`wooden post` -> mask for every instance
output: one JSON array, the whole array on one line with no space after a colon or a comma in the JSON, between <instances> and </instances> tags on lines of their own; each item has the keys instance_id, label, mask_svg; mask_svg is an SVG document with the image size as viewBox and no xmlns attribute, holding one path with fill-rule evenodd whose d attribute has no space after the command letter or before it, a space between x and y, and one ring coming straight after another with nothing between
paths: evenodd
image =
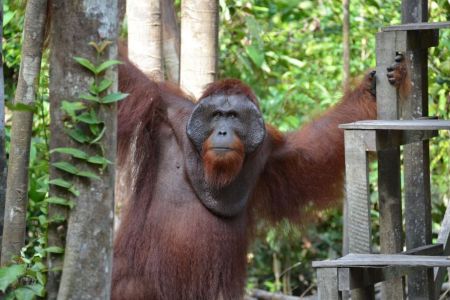
<instances>
[{"instance_id":1,"label":"wooden post","mask_svg":"<svg viewBox=\"0 0 450 300\"><path fill-rule=\"evenodd\" d=\"M431 206L429 160L429 142L426 141L404 146L405 211L406 243L407 249L411 249L432 243L431 219ZM413 83L411 94L408 100L402 110L402 115L404 119L411 119L428 115L427 48L421 49L413 49L407 52L407 57L410 62L410 75ZM429 268L428 270L418 271L413 273L408 276L408 293L410 299L434 299L433 272ZM408 23L427 22L428 18L428 0L402 0L402 23ZM410 32L409 36L418 33Z\"/></svg>"},{"instance_id":2,"label":"wooden post","mask_svg":"<svg viewBox=\"0 0 450 300\"><path fill-rule=\"evenodd\" d=\"M388 254L401 252L403 245L403 238L401 196L400 147L395 147L389 149L378 151L378 182L380 213L380 240L381 252ZM377 45L376 51L377 63L377 91L378 119L390 120L399 118L399 98L398 93L394 87L388 83L386 75L387 69L394 61L399 41L403 40L400 35L404 35L406 33L392 32L379 32L376 39ZM382 283L382 299L404 299L404 285L402 277Z\"/></svg>"},{"instance_id":3,"label":"wooden post","mask_svg":"<svg viewBox=\"0 0 450 300\"><path fill-rule=\"evenodd\" d=\"M337 268L318 268L317 271L318 296L318 300L342 300L341 295L338 289L338 273Z\"/></svg>"},{"instance_id":4,"label":"wooden post","mask_svg":"<svg viewBox=\"0 0 450 300\"><path fill-rule=\"evenodd\" d=\"M368 156L364 142L364 136L365 132L360 130L345 130L344 135L345 139L346 175L346 183L347 219L345 220L348 240L348 250L352 253L371 253L371 232L369 190L368 169ZM362 289L357 289L352 291L352 300L372 299L373 295L373 286Z\"/></svg>"}]
</instances>

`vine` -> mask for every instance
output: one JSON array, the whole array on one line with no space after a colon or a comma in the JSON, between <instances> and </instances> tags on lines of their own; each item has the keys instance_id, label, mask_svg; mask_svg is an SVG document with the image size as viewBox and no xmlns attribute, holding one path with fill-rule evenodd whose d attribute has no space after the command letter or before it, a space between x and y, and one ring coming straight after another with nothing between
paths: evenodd
<instances>
[{"instance_id":1,"label":"vine","mask_svg":"<svg viewBox=\"0 0 450 300\"><path fill-rule=\"evenodd\" d=\"M52 149L49 153L59 153L85 163L86 168L94 171L87 171L84 167L75 165L62 159L51 164L55 168L74 177L84 178L90 180L100 180L105 169L112 162L105 158L105 151L101 143L107 129L104 122L99 118L99 112L102 106L108 106L125 98L127 94L116 92L108 93L108 89L112 86L113 81L104 77L106 71L116 65L121 64L119 60L108 60L101 62L101 56L112 42L104 41L98 44L94 42L89 43L96 51L95 63L83 57L74 57L75 61L91 73L93 80L87 91L81 93L76 101L62 100L60 108L64 114L63 119L64 132L78 145L90 146L92 155L76 147L63 147ZM47 267L42 263L48 253L64 254L63 248L53 246L45 247L47 242L45 237L40 237L37 245L32 242L22 248L20 255L14 258L15 263L9 266L0 268L0 299L3 294L6 299L15 299L22 300L45 296L45 288ZM75 200L64 197L48 196L48 188L44 188L46 196L43 201L41 210L45 214L40 216L38 220L43 227L51 223L61 223L66 221L64 216L60 215L53 216L49 220L47 205L52 204L61 205L72 209L75 205ZM80 194L72 180L58 177L48 181L50 185L56 186L68 192L75 198ZM9 109L38 112L36 106L19 104Z\"/></svg>"}]
</instances>

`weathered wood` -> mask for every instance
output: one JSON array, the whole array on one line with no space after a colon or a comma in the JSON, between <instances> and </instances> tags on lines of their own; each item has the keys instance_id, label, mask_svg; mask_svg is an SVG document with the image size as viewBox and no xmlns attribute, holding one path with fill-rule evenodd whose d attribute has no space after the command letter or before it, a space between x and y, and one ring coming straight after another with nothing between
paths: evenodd
<instances>
[{"instance_id":1,"label":"weathered wood","mask_svg":"<svg viewBox=\"0 0 450 300\"><path fill-rule=\"evenodd\" d=\"M443 245L439 243L440 244L437 244L427 245L407 250L402 252L401 254L414 255L421 255L434 256L443 255Z\"/></svg>"},{"instance_id":2,"label":"weathered wood","mask_svg":"<svg viewBox=\"0 0 450 300\"><path fill-rule=\"evenodd\" d=\"M402 280L401 276L402 277L406 275L411 269L410 267L398 266L393 267L387 267L365 268L338 268L338 282L339 284L338 289L342 291L350 290L370 286L375 284L381 282L394 279L398 279Z\"/></svg>"},{"instance_id":3,"label":"weathered wood","mask_svg":"<svg viewBox=\"0 0 450 300\"><path fill-rule=\"evenodd\" d=\"M448 205L441 225L441 229L438 235L437 242L441 244L443 248L442 255L446 255L446 256L450 255L450 207ZM440 291L447 269L443 268L435 268L434 273L435 291Z\"/></svg>"},{"instance_id":4,"label":"weathered wood","mask_svg":"<svg viewBox=\"0 0 450 300\"><path fill-rule=\"evenodd\" d=\"M422 30L438 29L445 28L450 28L450 22L432 22L430 23L424 22L420 23L411 23L396 25L385 27L380 30L385 31L403 31Z\"/></svg>"},{"instance_id":5,"label":"weathered wood","mask_svg":"<svg viewBox=\"0 0 450 300\"><path fill-rule=\"evenodd\" d=\"M433 120L435 119L425 120L421 119L419 120L372 120L360 121L352 123L344 124L339 125L340 128L347 129L353 129L357 130L362 129L368 129L389 130L387 129L396 130L450 130L450 121L446 120Z\"/></svg>"},{"instance_id":6,"label":"weathered wood","mask_svg":"<svg viewBox=\"0 0 450 300\"><path fill-rule=\"evenodd\" d=\"M404 175L405 197L405 219L406 241L407 249L415 248L424 245L431 244L431 207L429 161L429 150L428 141L404 146ZM402 111L402 115L404 119L409 119L416 118L428 115L428 82L427 49L415 49L407 52L406 56L409 61L409 71L412 83L412 89L411 94L405 102ZM432 270L415 272L408 277L408 294L411 299L430 299L434 298L434 289L433 274ZM428 0L402 0L402 23L419 23L428 21Z\"/></svg>"},{"instance_id":7,"label":"weathered wood","mask_svg":"<svg viewBox=\"0 0 450 300\"><path fill-rule=\"evenodd\" d=\"M341 300L342 296L338 289L338 276L336 268L321 268L317 270L318 300Z\"/></svg>"},{"instance_id":8,"label":"weathered wood","mask_svg":"<svg viewBox=\"0 0 450 300\"><path fill-rule=\"evenodd\" d=\"M388 132L377 132L377 139L376 137L377 149L382 144L394 145L388 149L378 152L378 182L380 213L380 244L382 253L398 253L403 248L403 237L401 195L400 152L399 144L391 143L391 138L397 134L391 135ZM397 89L390 84L386 78L387 68L393 64L399 47L399 43L398 39L402 37L401 46L404 46L404 41L405 33L379 33L376 40L377 64L377 109L378 119L385 120L398 119L399 113L400 97ZM404 282L402 278L394 278L382 284L382 299L404 299ZM382 108L383 104L387 106Z\"/></svg>"},{"instance_id":9,"label":"weathered wood","mask_svg":"<svg viewBox=\"0 0 450 300\"><path fill-rule=\"evenodd\" d=\"M376 55L377 59L376 64L376 83L377 87L376 91L377 103L377 109L378 119L385 120L398 119L399 113L399 103L396 88L388 83L387 79L387 68L391 66L394 61L398 51L402 51L398 48L406 48L406 33L402 32L379 32L376 36Z\"/></svg>"},{"instance_id":10,"label":"weathered wood","mask_svg":"<svg viewBox=\"0 0 450 300\"><path fill-rule=\"evenodd\" d=\"M450 258L442 256L407 255L401 254L370 254L352 253L336 260L316 261L311 264L315 268L338 268L359 267L363 268L368 267L376 267L380 266L384 267L393 266L418 267L424 267L428 268L437 267L450 267Z\"/></svg>"},{"instance_id":11,"label":"weathered wood","mask_svg":"<svg viewBox=\"0 0 450 300\"><path fill-rule=\"evenodd\" d=\"M346 176L346 195L348 218L345 220L349 246L348 248L350 252L363 253L371 253L371 233L370 210L368 168L368 156L364 142L365 132L356 130L346 130L344 133L345 138ZM374 293L373 287L368 287L364 289L357 289L352 292L352 300L370 299Z\"/></svg>"},{"instance_id":12,"label":"weathered wood","mask_svg":"<svg viewBox=\"0 0 450 300\"><path fill-rule=\"evenodd\" d=\"M356 253L371 253L371 237L370 214L369 192L368 173L368 162L367 153L363 142L364 132L354 130L350 131L346 130L345 134L346 179L346 185L348 212L347 224L349 241L349 251Z\"/></svg>"}]
</instances>

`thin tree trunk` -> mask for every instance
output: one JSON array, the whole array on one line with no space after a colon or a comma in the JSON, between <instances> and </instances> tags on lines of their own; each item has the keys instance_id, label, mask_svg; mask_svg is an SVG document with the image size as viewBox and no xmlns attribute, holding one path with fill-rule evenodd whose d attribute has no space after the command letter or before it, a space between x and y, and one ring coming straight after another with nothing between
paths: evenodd
<instances>
[{"instance_id":1,"label":"thin tree trunk","mask_svg":"<svg viewBox=\"0 0 450 300\"><path fill-rule=\"evenodd\" d=\"M179 84L180 60L180 32L179 25L176 14L174 9L174 5L173 0L167 0L162 2L162 38L163 36L162 44L163 50L164 64L168 80L176 84Z\"/></svg>"},{"instance_id":2,"label":"thin tree trunk","mask_svg":"<svg viewBox=\"0 0 450 300\"><path fill-rule=\"evenodd\" d=\"M7 185L1 261L2 265L9 263L13 255L18 255L25 242L26 216L26 212L28 197L28 172L30 144L32 131L33 112L29 111L14 111L12 119L11 138L11 145L8 168ZM34 105L37 85L39 76L44 38L45 25L47 6L47 1L43 0L29 0L26 7L26 12L23 36L22 57L17 88L15 98L15 104L21 103L29 105Z\"/></svg>"},{"instance_id":3,"label":"thin tree trunk","mask_svg":"<svg viewBox=\"0 0 450 300\"><path fill-rule=\"evenodd\" d=\"M347 88L349 77L350 79L350 11L349 13L350 0L343 0L343 85L344 89Z\"/></svg>"},{"instance_id":4,"label":"thin tree trunk","mask_svg":"<svg viewBox=\"0 0 450 300\"><path fill-rule=\"evenodd\" d=\"M75 207L70 210L68 220L63 269L58 291L59 272L50 272L47 287L48 299L109 299L111 286L113 225L114 213L114 165L110 165L102 172L100 180L86 180L64 174L53 167L50 170L50 179L65 178L74 184L80 195L74 199ZM82 57L96 63L96 52L88 43L92 41L99 43L105 40L116 41L118 29L118 0L94 0L86 1L74 0L53 2L51 9L52 20L50 70L51 148L62 147L76 147L93 156L98 151L92 146L77 144L64 132L63 125L64 116L60 108L62 100L77 101L78 94L86 92L93 79L92 74L73 60L74 56ZM115 161L116 143L116 106L100 107L99 118L107 128L101 142L105 157L111 161ZM49 229L49 246L61 245L65 229L64 224L50 224ZM50 159L52 163L63 159L82 169L89 168L85 163L53 152ZM117 55L117 45L113 44L108 47L101 60L115 59ZM106 77L114 82L107 92L117 91L117 70L106 72ZM49 269L61 266L60 257L53 255L48 259ZM56 187L51 187L50 192L51 196L69 197L65 191ZM54 205L49 208L49 219L65 212ZM99 172L94 167L91 172Z\"/></svg>"},{"instance_id":5,"label":"thin tree trunk","mask_svg":"<svg viewBox=\"0 0 450 300\"><path fill-rule=\"evenodd\" d=\"M2 52L2 47L3 33L2 26L0 26L0 252L1 254L4 219L5 198L6 188L6 160L5 137L5 107L4 86L4 82ZM0 24L3 24L3 2L4 1L0 0Z\"/></svg>"},{"instance_id":6,"label":"thin tree trunk","mask_svg":"<svg viewBox=\"0 0 450 300\"><path fill-rule=\"evenodd\" d=\"M183 89L191 93L197 98L201 95L206 84L213 82L216 78L217 70L217 62L218 58L217 54L218 44L218 0L186 0L182 1L181 14L181 42L180 65L180 84Z\"/></svg>"},{"instance_id":7,"label":"thin tree trunk","mask_svg":"<svg viewBox=\"0 0 450 300\"><path fill-rule=\"evenodd\" d=\"M138 66L146 75L158 80L163 80L162 61L162 47L161 43L162 39L161 10L160 0L127 0L127 7L128 33L128 53L130 60Z\"/></svg>"}]
</instances>

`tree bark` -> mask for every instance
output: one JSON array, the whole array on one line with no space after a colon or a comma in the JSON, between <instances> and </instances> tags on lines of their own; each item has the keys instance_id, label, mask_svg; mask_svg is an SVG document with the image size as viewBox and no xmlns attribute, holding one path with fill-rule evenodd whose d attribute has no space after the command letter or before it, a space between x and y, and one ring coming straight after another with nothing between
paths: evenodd
<instances>
[{"instance_id":1,"label":"tree bark","mask_svg":"<svg viewBox=\"0 0 450 300\"><path fill-rule=\"evenodd\" d=\"M4 219L5 198L6 188L6 170L7 172L6 163L5 134L5 107L4 86L3 63L2 57L3 57L2 49L3 31L2 26L0 26L0 252L1 254ZM0 24L3 24L3 2L4 1L0 0Z\"/></svg>"},{"instance_id":2,"label":"tree bark","mask_svg":"<svg viewBox=\"0 0 450 300\"><path fill-rule=\"evenodd\" d=\"M1 262L2 265L9 263L12 256L20 254L20 249L24 246L26 225L26 213L28 198L28 175L29 155L32 130L33 111L14 111L12 117L11 140L11 144L8 168L7 184ZM14 102L15 104L22 103L28 105L34 105L40 69L44 36L47 5L47 1L43 0L30 0L27 2L24 29L23 34L22 57L17 88Z\"/></svg>"},{"instance_id":3,"label":"tree bark","mask_svg":"<svg viewBox=\"0 0 450 300\"><path fill-rule=\"evenodd\" d=\"M180 32L179 25L176 14L174 8L174 4L172 0L167 0L162 2L162 42L164 62L166 73L168 80L176 84L179 84L180 60Z\"/></svg>"},{"instance_id":4,"label":"tree bark","mask_svg":"<svg viewBox=\"0 0 450 300\"><path fill-rule=\"evenodd\" d=\"M343 0L343 86L345 90L347 87L350 76L350 11L349 13L350 0Z\"/></svg>"},{"instance_id":5,"label":"tree bark","mask_svg":"<svg viewBox=\"0 0 450 300\"><path fill-rule=\"evenodd\" d=\"M158 80L163 80L162 61L162 47L161 43L162 39L161 10L160 0L127 0L127 7L128 33L128 53L130 60L138 66L146 75Z\"/></svg>"},{"instance_id":6,"label":"tree bark","mask_svg":"<svg viewBox=\"0 0 450 300\"><path fill-rule=\"evenodd\" d=\"M114 206L114 165L109 165L103 172L100 180L88 180L68 175L59 171L52 166L50 170L50 179L65 178L73 183L81 195L74 199L75 207L69 211L63 269L58 291L59 271L49 272L47 290L49 299L109 299L111 286ZM79 95L86 92L93 79L92 74L73 60L75 56L86 58L98 64L95 49L87 44L92 41L99 43L106 40L116 42L118 27L118 0L74 0L72 1L53 1L51 9L52 21L50 66L50 94L51 134L50 147L76 147L92 155L97 151L92 146L77 144L64 132L63 125L64 116L60 108L62 100L77 101ZM105 134L101 140L105 158L115 162L116 142L116 109L115 105L100 108L99 117L106 126ZM50 224L49 229L49 246L57 246L63 244L65 224ZM81 169L90 168L85 163L57 153L51 153L51 163L65 159ZM110 45L100 59L103 61L117 58L117 44ZM107 71L105 76L114 82L107 92L117 91L117 69ZM49 269L61 267L61 256L53 255L48 258ZM52 185L50 195L67 198L67 192ZM49 209L49 220L57 214L65 214L64 210L52 204ZM92 168L91 172L98 172L96 168Z\"/></svg>"},{"instance_id":7,"label":"tree bark","mask_svg":"<svg viewBox=\"0 0 450 300\"><path fill-rule=\"evenodd\" d=\"M184 90L193 94L196 98L200 97L206 84L213 82L216 78L217 70L217 62L218 58L217 54L218 44L218 0L186 0L182 1L181 14L181 42L180 65L180 85Z\"/></svg>"}]
</instances>

